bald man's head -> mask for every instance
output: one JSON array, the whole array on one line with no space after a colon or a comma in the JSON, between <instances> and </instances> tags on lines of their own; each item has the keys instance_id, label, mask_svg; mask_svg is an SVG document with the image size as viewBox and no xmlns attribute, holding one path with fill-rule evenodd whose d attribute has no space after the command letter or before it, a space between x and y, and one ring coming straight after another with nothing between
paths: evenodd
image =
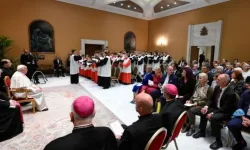
<instances>
[{"instance_id":1,"label":"bald man's head","mask_svg":"<svg viewBox=\"0 0 250 150\"><path fill-rule=\"evenodd\" d=\"M136 110L141 116L144 115L152 113L153 107L153 101L152 97L148 94L144 93L142 93L138 94L135 98L136 108Z\"/></svg>"}]
</instances>

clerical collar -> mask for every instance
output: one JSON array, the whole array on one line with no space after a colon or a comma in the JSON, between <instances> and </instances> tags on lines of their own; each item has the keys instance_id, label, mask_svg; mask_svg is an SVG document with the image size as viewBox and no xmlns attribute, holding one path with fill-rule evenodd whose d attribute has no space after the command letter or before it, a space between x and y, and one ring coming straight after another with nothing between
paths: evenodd
<instances>
[{"instance_id":1,"label":"clerical collar","mask_svg":"<svg viewBox=\"0 0 250 150\"><path fill-rule=\"evenodd\" d=\"M76 126L72 129L74 130L78 129L87 128L93 126L93 124L84 124L86 125L82 125Z\"/></svg>"}]
</instances>

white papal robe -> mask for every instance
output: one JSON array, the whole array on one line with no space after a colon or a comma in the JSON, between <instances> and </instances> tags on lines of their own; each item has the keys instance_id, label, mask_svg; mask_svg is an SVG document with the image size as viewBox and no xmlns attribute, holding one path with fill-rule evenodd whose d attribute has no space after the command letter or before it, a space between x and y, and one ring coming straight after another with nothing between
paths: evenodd
<instances>
[{"instance_id":1,"label":"white papal robe","mask_svg":"<svg viewBox=\"0 0 250 150\"><path fill-rule=\"evenodd\" d=\"M28 93L28 96L34 98L36 102L36 106L37 110L41 111L47 108L46 102L45 101L44 94L42 92L41 88L40 88L31 82L29 78L24 74L18 71L16 71L11 78L11 83L10 88L26 88L31 90L33 92ZM19 98L23 98L25 97L25 93L15 93L15 97Z\"/></svg>"}]
</instances>

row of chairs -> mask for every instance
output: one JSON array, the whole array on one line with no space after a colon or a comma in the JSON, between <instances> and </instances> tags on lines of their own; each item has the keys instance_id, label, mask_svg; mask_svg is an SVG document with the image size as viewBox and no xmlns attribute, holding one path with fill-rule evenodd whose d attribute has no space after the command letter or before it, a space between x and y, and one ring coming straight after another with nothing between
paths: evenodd
<instances>
[{"instance_id":1,"label":"row of chairs","mask_svg":"<svg viewBox=\"0 0 250 150\"><path fill-rule=\"evenodd\" d=\"M156 132L151 138L147 144L145 148L145 150L166 150L169 144L173 141L174 141L176 149L179 150L176 139L178 136L184 124L187 117L187 113L185 110L179 117L175 123L172 134L167 142L165 144L164 142L167 135L167 132L165 128L163 128L163 127L156 131Z\"/></svg>"}]
</instances>

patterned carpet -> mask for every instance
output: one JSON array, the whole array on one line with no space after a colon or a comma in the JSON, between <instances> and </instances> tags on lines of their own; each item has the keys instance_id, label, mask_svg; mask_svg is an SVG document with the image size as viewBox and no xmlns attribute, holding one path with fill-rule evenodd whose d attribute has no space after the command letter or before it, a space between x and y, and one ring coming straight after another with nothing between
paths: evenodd
<instances>
[{"instance_id":1,"label":"patterned carpet","mask_svg":"<svg viewBox=\"0 0 250 150\"><path fill-rule=\"evenodd\" d=\"M23 107L24 118L25 126L23 133L9 140L0 143L0 149L7 150L42 150L45 146L48 143L52 140L65 135L71 132L73 127L72 123L70 122L69 113L71 109L71 105L74 99L79 96L85 95L90 96L90 94L79 85L67 85L69 86L64 86L49 88L43 88L45 94L46 100L47 106L48 104L49 111L43 112L37 112L33 115L31 111L30 106ZM119 119L115 115L106 108L102 103L95 99L94 98L96 109L96 114L94 120L94 126L109 126L109 123Z\"/></svg>"}]
</instances>

